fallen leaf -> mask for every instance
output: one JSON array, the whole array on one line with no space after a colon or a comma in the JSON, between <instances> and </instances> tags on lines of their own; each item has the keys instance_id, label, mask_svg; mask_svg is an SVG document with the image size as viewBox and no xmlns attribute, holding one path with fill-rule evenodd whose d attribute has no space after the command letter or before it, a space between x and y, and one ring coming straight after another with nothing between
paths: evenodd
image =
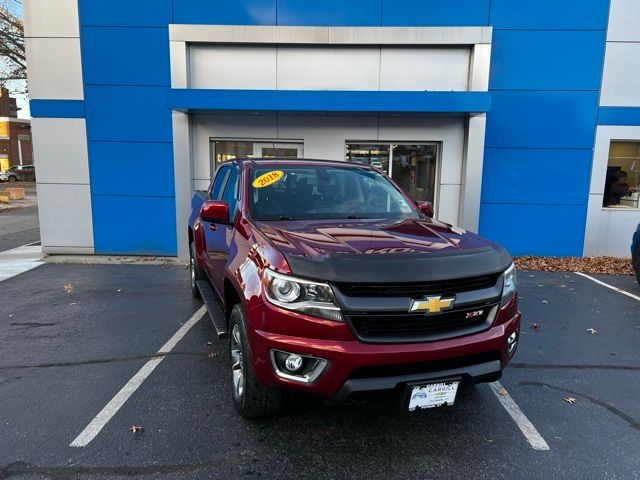
<instances>
[{"instance_id":1,"label":"fallen leaf","mask_svg":"<svg viewBox=\"0 0 640 480\"><path fill-rule=\"evenodd\" d=\"M77 303L73 302L69 304L71 305L69 306L72 306L77 305L75 304Z\"/></svg>"},{"instance_id":2,"label":"fallen leaf","mask_svg":"<svg viewBox=\"0 0 640 480\"><path fill-rule=\"evenodd\" d=\"M144 430L145 429L141 426L136 425L132 425L128 430L134 433L140 432Z\"/></svg>"},{"instance_id":3,"label":"fallen leaf","mask_svg":"<svg viewBox=\"0 0 640 480\"><path fill-rule=\"evenodd\" d=\"M73 285L69 283L68 283L63 286L64 290L68 293L72 293L74 289Z\"/></svg>"},{"instance_id":4,"label":"fallen leaf","mask_svg":"<svg viewBox=\"0 0 640 480\"><path fill-rule=\"evenodd\" d=\"M117 289L116 292L118 292L118 293L122 292L122 289Z\"/></svg>"},{"instance_id":5,"label":"fallen leaf","mask_svg":"<svg viewBox=\"0 0 640 480\"><path fill-rule=\"evenodd\" d=\"M564 397L563 400L568 403L570 404L574 404L576 401L576 399L572 397Z\"/></svg>"},{"instance_id":6,"label":"fallen leaf","mask_svg":"<svg viewBox=\"0 0 640 480\"><path fill-rule=\"evenodd\" d=\"M213 358L217 356L217 354L213 352L209 352L211 353L208 353L208 358Z\"/></svg>"},{"instance_id":7,"label":"fallen leaf","mask_svg":"<svg viewBox=\"0 0 640 480\"><path fill-rule=\"evenodd\" d=\"M537 323L534 323L530 325L530 328L536 330L541 328L541 325Z\"/></svg>"},{"instance_id":8,"label":"fallen leaf","mask_svg":"<svg viewBox=\"0 0 640 480\"><path fill-rule=\"evenodd\" d=\"M213 342L207 342L206 344L209 346L213 345Z\"/></svg>"},{"instance_id":9,"label":"fallen leaf","mask_svg":"<svg viewBox=\"0 0 640 480\"><path fill-rule=\"evenodd\" d=\"M514 261L518 269L529 270L538 270L552 272L577 272L603 274L611 274L634 275L633 265L630 258L621 258L604 256L598 257L540 257L525 256L517 257Z\"/></svg>"},{"instance_id":10,"label":"fallen leaf","mask_svg":"<svg viewBox=\"0 0 640 480\"><path fill-rule=\"evenodd\" d=\"M597 334L598 333L597 330L593 329L594 328L591 328L587 329L587 331L588 332L593 335Z\"/></svg>"},{"instance_id":11,"label":"fallen leaf","mask_svg":"<svg viewBox=\"0 0 640 480\"><path fill-rule=\"evenodd\" d=\"M546 300L542 300L542 303L548 304L549 302Z\"/></svg>"},{"instance_id":12,"label":"fallen leaf","mask_svg":"<svg viewBox=\"0 0 640 480\"><path fill-rule=\"evenodd\" d=\"M614 356L618 355L614 352L610 352L610 355Z\"/></svg>"},{"instance_id":13,"label":"fallen leaf","mask_svg":"<svg viewBox=\"0 0 640 480\"><path fill-rule=\"evenodd\" d=\"M503 387L497 392L498 394L498 395L502 396L506 396L508 394L505 388Z\"/></svg>"}]
</instances>

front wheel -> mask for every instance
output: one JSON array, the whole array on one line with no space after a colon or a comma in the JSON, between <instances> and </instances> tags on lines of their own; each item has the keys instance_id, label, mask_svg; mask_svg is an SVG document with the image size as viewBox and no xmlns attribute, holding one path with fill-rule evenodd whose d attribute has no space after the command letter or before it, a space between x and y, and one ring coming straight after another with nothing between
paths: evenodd
<instances>
[{"instance_id":1,"label":"front wheel","mask_svg":"<svg viewBox=\"0 0 640 480\"><path fill-rule=\"evenodd\" d=\"M251 361L247 340L247 331L245 318L240 305L235 305L232 310L229 323L229 348L231 364L231 375L234 404L240 415L245 418L262 418L276 414L281 408L283 400L281 392L267 388L260 384L255 375Z\"/></svg>"}]
</instances>

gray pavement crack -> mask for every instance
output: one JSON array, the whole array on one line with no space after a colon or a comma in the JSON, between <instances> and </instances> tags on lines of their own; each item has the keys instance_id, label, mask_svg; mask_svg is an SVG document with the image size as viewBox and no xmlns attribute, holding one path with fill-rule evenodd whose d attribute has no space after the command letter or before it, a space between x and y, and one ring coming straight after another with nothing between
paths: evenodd
<instances>
[{"instance_id":1,"label":"gray pavement crack","mask_svg":"<svg viewBox=\"0 0 640 480\"><path fill-rule=\"evenodd\" d=\"M571 394L575 396L583 398L591 402L596 405L603 407L611 413L617 416L629 424L629 425L637 430L640 430L640 421L637 420L624 412L601 400L573 390L541 382L525 381L517 383L521 386L533 386L547 388Z\"/></svg>"},{"instance_id":2,"label":"gray pavement crack","mask_svg":"<svg viewBox=\"0 0 640 480\"><path fill-rule=\"evenodd\" d=\"M121 357L101 359L93 359L74 362L58 362L37 364L17 365L0 365L0 371L26 369L37 369L61 367L70 367L113 363L117 363L166 357L167 356L207 356L208 352L190 352L171 352Z\"/></svg>"}]
</instances>

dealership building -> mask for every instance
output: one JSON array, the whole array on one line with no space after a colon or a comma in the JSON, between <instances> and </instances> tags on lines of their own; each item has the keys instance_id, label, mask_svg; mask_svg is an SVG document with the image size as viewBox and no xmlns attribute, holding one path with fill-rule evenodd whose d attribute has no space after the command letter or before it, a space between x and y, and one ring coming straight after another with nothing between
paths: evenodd
<instances>
[{"instance_id":1,"label":"dealership building","mask_svg":"<svg viewBox=\"0 0 640 480\"><path fill-rule=\"evenodd\" d=\"M415 199L433 201L437 218L483 234L505 245L513 255L628 255L632 233L639 222L640 144L640 0L25 0L25 30L42 243L45 253L187 255L187 222L193 190L205 189L219 164L240 156L336 159L373 165L385 170Z\"/></svg>"}]
</instances>

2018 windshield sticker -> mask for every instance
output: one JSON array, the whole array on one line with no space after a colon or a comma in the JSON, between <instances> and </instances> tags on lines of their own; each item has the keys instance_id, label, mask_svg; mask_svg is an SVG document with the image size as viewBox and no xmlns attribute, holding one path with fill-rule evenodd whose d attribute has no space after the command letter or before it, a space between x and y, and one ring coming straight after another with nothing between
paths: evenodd
<instances>
[{"instance_id":1,"label":"2018 windshield sticker","mask_svg":"<svg viewBox=\"0 0 640 480\"><path fill-rule=\"evenodd\" d=\"M273 184L280 180L284 175L284 171L275 170L277 171L271 171L259 176L253 181L252 186L255 188L262 188Z\"/></svg>"}]
</instances>

